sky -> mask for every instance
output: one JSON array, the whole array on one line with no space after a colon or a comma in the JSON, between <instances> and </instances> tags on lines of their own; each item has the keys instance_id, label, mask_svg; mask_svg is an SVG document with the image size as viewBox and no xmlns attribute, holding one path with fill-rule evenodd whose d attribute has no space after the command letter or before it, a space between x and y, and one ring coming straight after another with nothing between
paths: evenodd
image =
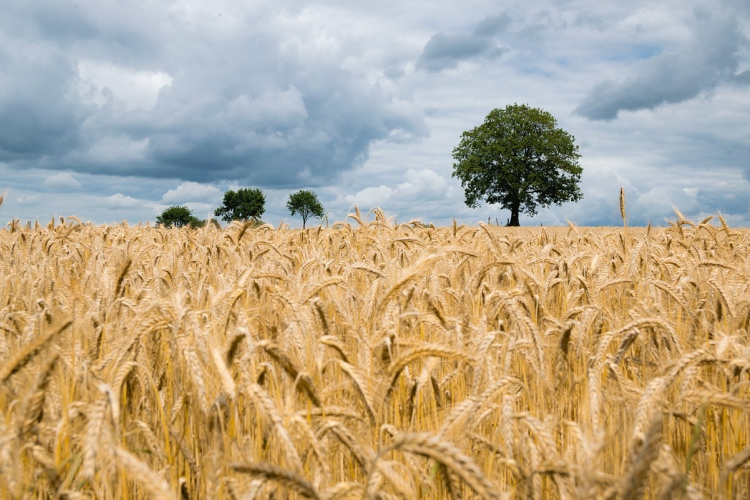
<instances>
[{"instance_id":1,"label":"sky","mask_svg":"<svg viewBox=\"0 0 750 500\"><path fill-rule=\"evenodd\" d=\"M248 186L262 189L266 197L265 222L301 228L301 217L292 217L285 205L290 193L303 188L316 192L331 222L343 220L357 205L363 213L377 206L399 223L416 219L437 224L507 221L511 213L496 205L467 208L459 179L453 178L453 151L464 132L480 125L491 110L516 103L544 109L555 117L559 126L574 136L580 153L582 201L540 209L533 219L522 214L521 225L620 225L619 190L624 187L629 225L663 225L676 218L674 208L695 221L721 212L731 226L750 226L750 3L745 0L538 0L508 1L380 0L376 1L26 0L0 2L0 194L4 193L0 224L73 215L96 224L152 222L168 206L185 205L203 219L221 204L224 191Z\"/></svg>"}]
</instances>

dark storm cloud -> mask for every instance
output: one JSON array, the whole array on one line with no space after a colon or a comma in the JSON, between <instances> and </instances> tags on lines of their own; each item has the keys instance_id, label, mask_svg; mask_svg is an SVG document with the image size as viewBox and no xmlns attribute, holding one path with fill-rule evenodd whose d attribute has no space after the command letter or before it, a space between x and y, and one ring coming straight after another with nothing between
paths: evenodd
<instances>
[{"instance_id":1,"label":"dark storm cloud","mask_svg":"<svg viewBox=\"0 0 750 500\"><path fill-rule=\"evenodd\" d=\"M632 111L655 108L662 105L682 102L704 93L710 92L723 82L741 81L745 79L744 74L734 75L738 68L738 48L747 41L736 18L717 18L706 12L697 10L693 34L689 42L675 51L664 52L648 60L638 76L620 81L606 80L596 85L573 112L590 120L614 120L622 110Z\"/></svg>"},{"instance_id":2,"label":"dark storm cloud","mask_svg":"<svg viewBox=\"0 0 750 500\"><path fill-rule=\"evenodd\" d=\"M64 83L72 81L76 74L75 66L64 58L47 57L25 58L0 47L0 161L26 160L76 147L79 142L78 130L86 116L88 111L85 105L67 99L68 88Z\"/></svg>"},{"instance_id":3,"label":"dark storm cloud","mask_svg":"<svg viewBox=\"0 0 750 500\"><path fill-rule=\"evenodd\" d=\"M410 102L397 99L367 80L367 75L341 65L351 47L318 46L315 30L297 32L291 37L278 25L278 13L239 10L209 19L203 12L175 14L175 9L155 7L151 10L109 5L106 12L82 4L80 8L63 10L57 3L34 2L26 12L12 12L0 24L0 37L14 40L14 50L0 53L0 160L20 168L39 167L102 174L170 178L205 182L232 178L266 186L315 185L330 181L339 172L357 167L367 158L370 145L375 140L414 141L429 134L421 115ZM135 89L114 89L86 77L80 64L82 60L96 73L112 73L110 85L117 85L117 74L135 80L157 74L169 75L170 83L159 90L153 106L127 105ZM119 148L120 155L109 154Z\"/></svg>"},{"instance_id":4,"label":"dark storm cloud","mask_svg":"<svg viewBox=\"0 0 750 500\"><path fill-rule=\"evenodd\" d=\"M492 58L499 57L504 52L503 48L499 47L492 37L501 32L510 24L511 18L505 13L494 16L489 16L478 22L472 33L437 33L433 35L424 47L423 51L416 63L416 68L432 72L438 72L443 70L456 68L460 62L481 57Z\"/></svg>"}]
</instances>

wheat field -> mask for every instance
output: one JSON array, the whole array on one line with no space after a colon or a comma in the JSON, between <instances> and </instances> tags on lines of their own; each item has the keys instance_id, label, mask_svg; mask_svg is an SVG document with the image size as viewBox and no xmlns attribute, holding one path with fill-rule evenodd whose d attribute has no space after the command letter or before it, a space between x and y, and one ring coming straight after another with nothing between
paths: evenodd
<instances>
[{"instance_id":1,"label":"wheat field","mask_svg":"<svg viewBox=\"0 0 750 500\"><path fill-rule=\"evenodd\" d=\"M73 217L34 227L13 221L0 235L0 499L529 499L750 498L750 232L727 227L723 219L697 224L680 217L667 228L506 228L482 225L436 228L415 222L397 225L377 209L369 221L358 211L334 227L297 230L235 223L223 231L210 224L198 230L83 224Z\"/></svg>"}]
</instances>

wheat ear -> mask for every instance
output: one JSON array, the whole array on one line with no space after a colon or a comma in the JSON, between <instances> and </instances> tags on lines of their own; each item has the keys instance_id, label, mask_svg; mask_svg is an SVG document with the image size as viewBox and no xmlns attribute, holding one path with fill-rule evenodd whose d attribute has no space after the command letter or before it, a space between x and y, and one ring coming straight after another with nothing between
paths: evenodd
<instances>
[{"instance_id":1,"label":"wheat ear","mask_svg":"<svg viewBox=\"0 0 750 500\"><path fill-rule=\"evenodd\" d=\"M319 495L312 484L306 479L287 470L270 463L264 462L260 463L231 463L227 466L232 470L236 472L253 476L259 476L267 480L276 482L284 487L310 499L317 500L321 499Z\"/></svg>"},{"instance_id":2,"label":"wheat ear","mask_svg":"<svg viewBox=\"0 0 750 500\"><path fill-rule=\"evenodd\" d=\"M157 500L174 500L174 496L165 480L152 470L143 462L127 451L118 446L114 448L115 457L118 463L132 479L136 481L148 492L152 499Z\"/></svg>"},{"instance_id":3,"label":"wheat ear","mask_svg":"<svg viewBox=\"0 0 750 500\"><path fill-rule=\"evenodd\" d=\"M706 390L688 390L680 396L684 400L696 402L706 402L717 405L735 409L748 413L750 413L750 403L745 399L731 395L731 394L715 392Z\"/></svg>"},{"instance_id":4,"label":"wheat ear","mask_svg":"<svg viewBox=\"0 0 750 500\"><path fill-rule=\"evenodd\" d=\"M364 404L369 418L372 424L376 426L376 418L372 394L366 386L364 381L355 368L350 364L342 360L336 360L341 368L354 382Z\"/></svg>"},{"instance_id":5,"label":"wheat ear","mask_svg":"<svg viewBox=\"0 0 750 500\"><path fill-rule=\"evenodd\" d=\"M160 462L164 457L164 453L160 444L157 438L148 424L140 420L136 420L135 423L141 431L143 438L147 445L152 456L155 456Z\"/></svg>"},{"instance_id":6,"label":"wheat ear","mask_svg":"<svg viewBox=\"0 0 750 500\"><path fill-rule=\"evenodd\" d=\"M661 438L663 425L661 417L653 420L646 434L646 437L637 454L632 460L630 470L625 478L623 486L622 500L638 500L642 497L645 486L645 481L651 465L658 456L659 452L659 442Z\"/></svg>"},{"instance_id":7,"label":"wheat ear","mask_svg":"<svg viewBox=\"0 0 750 500\"><path fill-rule=\"evenodd\" d=\"M18 353L8 362L0 373L0 383L4 383L14 374L20 370L54 338L68 328L72 324L72 320L68 320L56 329L32 343Z\"/></svg>"},{"instance_id":8,"label":"wheat ear","mask_svg":"<svg viewBox=\"0 0 750 500\"><path fill-rule=\"evenodd\" d=\"M350 363L348 356L345 351L345 347L343 343L336 337L332 335L326 335L319 338L318 342L324 345L328 346L332 348L337 352L338 352L344 362Z\"/></svg>"},{"instance_id":9,"label":"wheat ear","mask_svg":"<svg viewBox=\"0 0 750 500\"><path fill-rule=\"evenodd\" d=\"M122 290L122 283L130 268L132 263L132 260L129 256L121 265L117 276L115 290L114 294L115 298L119 297Z\"/></svg>"},{"instance_id":10,"label":"wheat ear","mask_svg":"<svg viewBox=\"0 0 750 500\"><path fill-rule=\"evenodd\" d=\"M86 428L86 436L84 444L84 455L82 471L83 477L93 480L97 466L96 460L99 453L100 439L102 432L106 413L109 402L109 398L105 397L95 403L88 416L88 420Z\"/></svg>"},{"instance_id":11,"label":"wheat ear","mask_svg":"<svg viewBox=\"0 0 750 500\"><path fill-rule=\"evenodd\" d=\"M308 396L315 406L321 407L321 403L310 377L299 369L294 361L276 344L269 341L258 342L258 346L263 348L266 353L284 369L284 370Z\"/></svg>"},{"instance_id":12,"label":"wheat ear","mask_svg":"<svg viewBox=\"0 0 750 500\"><path fill-rule=\"evenodd\" d=\"M236 245L239 246L240 242L241 239L246 232L246 231L252 227L255 222L254 220L249 220L244 223L239 230L236 239Z\"/></svg>"},{"instance_id":13,"label":"wheat ear","mask_svg":"<svg viewBox=\"0 0 750 500\"><path fill-rule=\"evenodd\" d=\"M373 451L369 449L365 450L358 442L351 431L347 427L340 423L335 421L331 421L318 430L318 439L322 438L326 432L331 431L342 444L350 450L353 456L363 469L367 468L374 455Z\"/></svg>"},{"instance_id":14,"label":"wheat ear","mask_svg":"<svg viewBox=\"0 0 750 500\"><path fill-rule=\"evenodd\" d=\"M634 423L632 435L632 447L635 448L643 442L644 436L644 427L654 413L654 409L658 407L661 403L662 394L669 384L671 380L667 377L657 377L651 381L645 388L637 406L634 418Z\"/></svg>"},{"instance_id":15,"label":"wheat ear","mask_svg":"<svg viewBox=\"0 0 750 500\"><path fill-rule=\"evenodd\" d=\"M221 354L217 348L213 347L210 350L214 364L225 392L232 397L234 397L236 389L236 385L223 356Z\"/></svg>"},{"instance_id":16,"label":"wheat ear","mask_svg":"<svg viewBox=\"0 0 750 500\"><path fill-rule=\"evenodd\" d=\"M350 494L359 493L356 498L361 499L364 489L361 483L353 482L340 482L326 490L321 498L324 500L339 500L349 498Z\"/></svg>"},{"instance_id":17,"label":"wheat ear","mask_svg":"<svg viewBox=\"0 0 750 500\"><path fill-rule=\"evenodd\" d=\"M750 446L744 450L738 453L733 456L725 463L721 474L723 478L726 478L729 474L734 472L750 460Z\"/></svg>"},{"instance_id":18,"label":"wheat ear","mask_svg":"<svg viewBox=\"0 0 750 500\"><path fill-rule=\"evenodd\" d=\"M283 426L283 420L278 412L274 402L264 389L257 384L247 384L246 389L247 393L270 421L274 424L274 429L282 442L283 447L287 460L294 466L295 470L301 469L302 465L297 451L286 428Z\"/></svg>"},{"instance_id":19,"label":"wheat ear","mask_svg":"<svg viewBox=\"0 0 750 500\"><path fill-rule=\"evenodd\" d=\"M209 411L203 368L196 352L184 334L176 336L177 344L181 350L185 364L192 379L198 401L198 405L203 415L207 415Z\"/></svg>"},{"instance_id":20,"label":"wheat ear","mask_svg":"<svg viewBox=\"0 0 750 500\"><path fill-rule=\"evenodd\" d=\"M52 372L59 358L59 354L54 354L40 373L34 386L31 391L25 406L24 416L22 420L22 434L29 434L37 422L42 420L46 391Z\"/></svg>"},{"instance_id":21,"label":"wheat ear","mask_svg":"<svg viewBox=\"0 0 750 500\"><path fill-rule=\"evenodd\" d=\"M373 472L376 468L378 459L387 453L397 450L416 454L433 459L442 464L456 474L465 482L483 499L500 500L500 496L495 485L490 482L474 462L453 445L439 437L424 433L397 434L391 445L380 451L370 469ZM368 487L370 482L368 477Z\"/></svg>"},{"instance_id":22,"label":"wheat ear","mask_svg":"<svg viewBox=\"0 0 750 500\"><path fill-rule=\"evenodd\" d=\"M442 257L442 253L436 253L420 258L415 264L405 271L403 275L386 291L384 295L373 308L372 315L372 322L377 317L394 295L396 295L400 290L420 273L431 265L435 261Z\"/></svg>"},{"instance_id":23,"label":"wheat ear","mask_svg":"<svg viewBox=\"0 0 750 500\"><path fill-rule=\"evenodd\" d=\"M59 497L63 500L89 500L92 498L82 493L70 490L64 490L59 492Z\"/></svg>"},{"instance_id":24,"label":"wheat ear","mask_svg":"<svg viewBox=\"0 0 750 500\"><path fill-rule=\"evenodd\" d=\"M461 351L441 345L434 345L430 344L416 347L408 351L401 357L393 361L387 369L391 377L389 384L386 390L386 397L389 395L394 385L400 374L406 366L420 358L428 356L439 357L451 359L461 359L471 364L474 360Z\"/></svg>"},{"instance_id":25,"label":"wheat ear","mask_svg":"<svg viewBox=\"0 0 750 500\"><path fill-rule=\"evenodd\" d=\"M325 279L311 288L311 289L306 295L303 300L303 302L307 302L320 292L322 290L327 287L339 284L343 282L343 278L336 276Z\"/></svg>"},{"instance_id":26,"label":"wheat ear","mask_svg":"<svg viewBox=\"0 0 750 500\"><path fill-rule=\"evenodd\" d=\"M231 337L226 351L225 360L227 367L231 368L235 357L239 349L240 344L243 339L248 336L248 332L237 329L239 330Z\"/></svg>"}]
</instances>

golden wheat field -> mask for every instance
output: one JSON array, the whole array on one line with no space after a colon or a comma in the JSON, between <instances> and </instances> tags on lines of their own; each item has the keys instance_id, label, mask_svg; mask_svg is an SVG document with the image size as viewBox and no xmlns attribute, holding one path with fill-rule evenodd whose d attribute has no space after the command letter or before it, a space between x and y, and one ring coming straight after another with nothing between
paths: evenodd
<instances>
[{"instance_id":1,"label":"golden wheat field","mask_svg":"<svg viewBox=\"0 0 750 500\"><path fill-rule=\"evenodd\" d=\"M698 224L679 218L669 228L506 228L482 225L438 228L415 223L397 225L377 209L371 222L353 213L349 223L304 230L235 224L222 231L210 224L198 230L83 224L73 217L37 228L13 222L0 235L0 499L529 499L748 498L750 494L750 233L708 221Z\"/></svg>"}]
</instances>

